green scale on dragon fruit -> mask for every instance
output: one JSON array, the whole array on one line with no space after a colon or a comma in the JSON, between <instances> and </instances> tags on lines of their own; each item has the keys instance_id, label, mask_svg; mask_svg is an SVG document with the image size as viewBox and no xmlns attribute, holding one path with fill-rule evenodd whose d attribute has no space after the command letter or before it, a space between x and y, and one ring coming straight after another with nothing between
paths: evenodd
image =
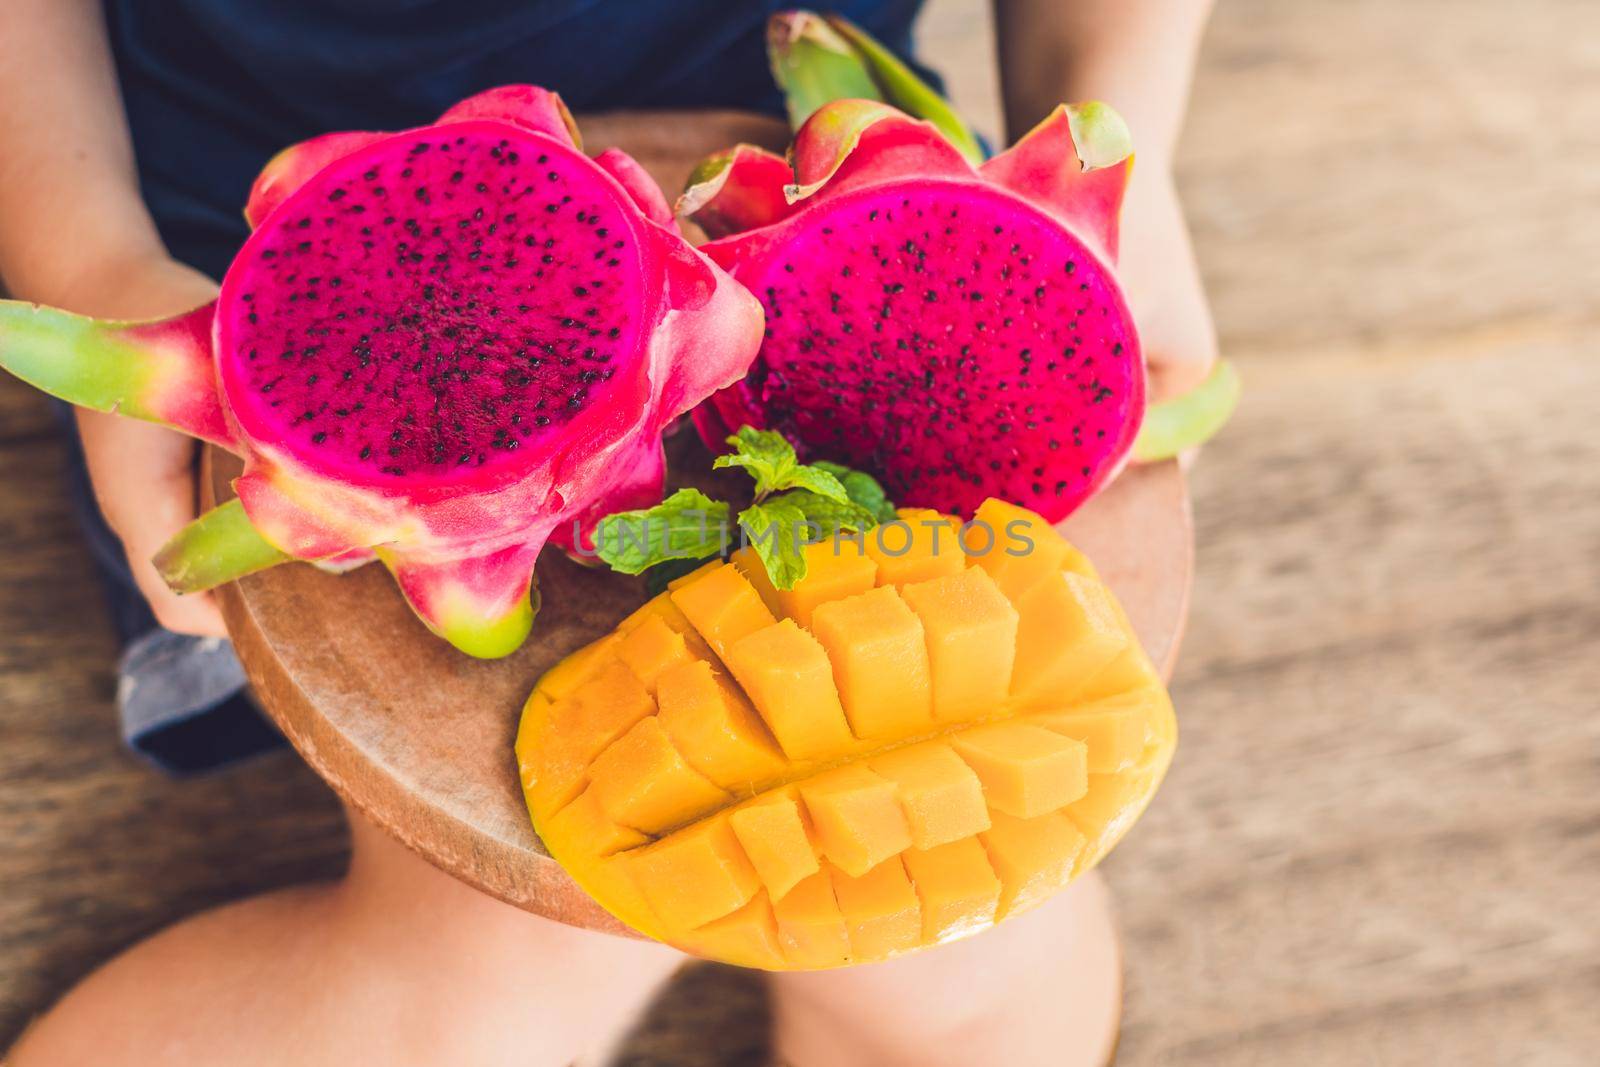
<instances>
[{"instance_id":1,"label":"green scale on dragon fruit","mask_svg":"<svg viewBox=\"0 0 1600 1067\"><path fill-rule=\"evenodd\" d=\"M1125 125L1103 104L1062 108L1008 151L976 168L934 128L877 101L839 100L819 108L799 130L788 162L752 146L737 146L702 163L678 207L715 237L702 250L755 293L768 314L764 341L750 373L695 413L708 443L743 424L782 431L806 451L877 473L897 502L970 514L988 496L1002 496L1059 521L1106 483L1125 464L1144 411L1144 373L1136 330L1114 275L1118 214L1131 160Z\"/></svg>"},{"instance_id":2,"label":"green scale on dragon fruit","mask_svg":"<svg viewBox=\"0 0 1600 1067\"><path fill-rule=\"evenodd\" d=\"M762 313L757 301L680 238L663 195L634 160L613 148L592 160L579 150L575 126L556 96L534 86L511 86L469 98L431 126L395 133L332 133L289 149L271 161L253 188L245 213L255 230L226 274L217 303L162 323L105 323L16 302L0 303L0 366L73 403L166 423L242 455L246 463L233 500L195 521L156 560L173 588L194 592L292 558L337 568L380 558L428 627L471 655L500 656L520 646L534 618L533 563L547 540L569 548L604 514L659 501L664 475L660 433L672 419L743 375L759 343Z\"/></svg>"}]
</instances>

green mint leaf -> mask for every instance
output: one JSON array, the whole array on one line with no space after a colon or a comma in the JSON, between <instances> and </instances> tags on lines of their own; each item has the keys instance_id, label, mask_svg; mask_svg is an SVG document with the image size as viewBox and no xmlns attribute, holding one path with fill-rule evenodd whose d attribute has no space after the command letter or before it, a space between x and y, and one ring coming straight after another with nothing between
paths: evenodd
<instances>
[{"instance_id":1,"label":"green mint leaf","mask_svg":"<svg viewBox=\"0 0 1600 1067\"><path fill-rule=\"evenodd\" d=\"M809 525L805 531L812 541L836 536L841 530L866 531L879 524L877 518L869 509L850 501L840 502L805 489L795 489L770 499L768 503L778 502L796 507Z\"/></svg>"},{"instance_id":2,"label":"green mint leaf","mask_svg":"<svg viewBox=\"0 0 1600 1067\"><path fill-rule=\"evenodd\" d=\"M736 467L745 469L755 481L755 494L760 497L784 487L784 481L799 464L792 446L779 432L758 430L746 425L738 433L727 438L727 443L734 448L734 452L717 457L712 465L716 469Z\"/></svg>"},{"instance_id":3,"label":"green mint leaf","mask_svg":"<svg viewBox=\"0 0 1600 1067\"><path fill-rule=\"evenodd\" d=\"M800 465L791 470L778 488L784 489L795 488L807 490L842 504L848 503L850 499L847 489L834 474L818 465Z\"/></svg>"},{"instance_id":4,"label":"green mint leaf","mask_svg":"<svg viewBox=\"0 0 1600 1067\"><path fill-rule=\"evenodd\" d=\"M716 469L743 468L755 481L755 496L758 500L785 489L804 488L844 503L849 499L847 490L831 472L818 465L800 464L791 443L776 431L758 430L747 425L725 440L735 451L715 458L713 465Z\"/></svg>"},{"instance_id":5,"label":"green mint leaf","mask_svg":"<svg viewBox=\"0 0 1600 1067\"><path fill-rule=\"evenodd\" d=\"M804 577L807 569L803 549L805 541L809 539L806 513L785 495L752 505L740 513L739 521L749 545L755 549L775 587L782 590L792 589L797 582Z\"/></svg>"},{"instance_id":6,"label":"green mint leaf","mask_svg":"<svg viewBox=\"0 0 1600 1067\"><path fill-rule=\"evenodd\" d=\"M613 514L601 520L595 534L597 556L613 569L625 574L637 574L663 561L679 559L702 559L721 553L727 533L729 508L726 503L710 499L696 489L681 489L653 508Z\"/></svg>"},{"instance_id":7,"label":"green mint leaf","mask_svg":"<svg viewBox=\"0 0 1600 1067\"><path fill-rule=\"evenodd\" d=\"M870 511L879 522L890 522L896 517L895 508L880 483L867 473L828 461L819 461L812 465L834 476L844 488L850 501Z\"/></svg>"}]
</instances>

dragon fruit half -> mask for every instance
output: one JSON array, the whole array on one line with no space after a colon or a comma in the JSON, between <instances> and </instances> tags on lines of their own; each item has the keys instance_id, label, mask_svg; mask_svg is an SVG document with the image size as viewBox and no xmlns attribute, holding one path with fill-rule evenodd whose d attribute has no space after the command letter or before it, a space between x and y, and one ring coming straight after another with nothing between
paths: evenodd
<instances>
[{"instance_id":1,"label":"dragon fruit half","mask_svg":"<svg viewBox=\"0 0 1600 1067\"><path fill-rule=\"evenodd\" d=\"M615 148L592 160L581 153L571 117L554 93L514 85L471 97L428 126L397 133L338 132L292 147L272 160L253 187L245 215L255 230L234 261L214 303L165 322L108 324L24 303L0 302L0 366L72 403L164 423L243 456L237 499L199 518L156 561L175 589L194 592L291 557L343 566L379 556L425 624L465 652L491 658L518 648L533 620L532 573L547 539L570 546L577 528L608 512L659 500L664 470L660 436L665 424L744 372L759 345L763 314L756 300L679 237L664 196L636 162Z\"/></svg>"},{"instance_id":2,"label":"dragon fruit half","mask_svg":"<svg viewBox=\"0 0 1600 1067\"><path fill-rule=\"evenodd\" d=\"M708 444L743 424L780 430L804 449L878 473L896 502L970 513L988 496L1010 499L1057 522L1109 480L1127 459L1144 411L1145 374L1135 327L1114 275L1119 211L1132 162L1127 128L1117 114L1101 103L1061 107L1008 151L975 168L935 127L875 100L845 99L826 103L799 129L788 160L744 144L702 162L677 208L716 238L701 249L756 295L767 311L765 338L751 373L695 413Z\"/></svg>"}]
</instances>

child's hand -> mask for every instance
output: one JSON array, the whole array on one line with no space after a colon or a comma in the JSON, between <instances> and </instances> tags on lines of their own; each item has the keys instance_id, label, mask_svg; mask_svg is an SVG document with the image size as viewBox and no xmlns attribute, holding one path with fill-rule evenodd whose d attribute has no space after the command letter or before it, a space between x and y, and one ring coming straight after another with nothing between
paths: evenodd
<instances>
[{"instance_id":1,"label":"child's hand","mask_svg":"<svg viewBox=\"0 0 1600 1067\"><path fill-rule=\"evenodd\" d=\"M103 514L123 544L133 576L159 622L169 630L196 635L227 636L220 614L210 595L176 595L166 585L149 561L169 538L196 516L195 440L171 430L119 416L79 410L77 418L90 477ZM158 318L186 310L215 298L216 285L202 275L167 258L121 266L117 272L97 272L97 277L75 284L67 308L98 317L130 319Z\"/></svg>"},{"instance_id":2,"label":"child's hand","mask_svg":"<svg viewBox=\"0 0 1600 1067\"><path fill-rule=\"evenodd\" d=\"M1150 376L1150 401L1166 400L1189 391L1202 381L1218 355L1216 335L1171 170L1198 46L1213 0L995 0L1002 86L1008 129L1015 138L1028 130L1061 101L1105 100L1124 117L1132 133L1135 156L1132 177L1122 210L1119 273L1137 323Z\"/></svg>"},{"instance_id":3,"label":"child's hand","mask_svg":"<svg viewBox=\"0 0 1600 1067\"><path fill-rule=\"evenodd\" d=\"M1217 356L1216 332L1170 167L1164 162L1137 155L1123 212L1119 269L1137 324L1149 372L1151 402L1169 399L1192 390L1205 378Z\"/></svg>"}]
</instances>

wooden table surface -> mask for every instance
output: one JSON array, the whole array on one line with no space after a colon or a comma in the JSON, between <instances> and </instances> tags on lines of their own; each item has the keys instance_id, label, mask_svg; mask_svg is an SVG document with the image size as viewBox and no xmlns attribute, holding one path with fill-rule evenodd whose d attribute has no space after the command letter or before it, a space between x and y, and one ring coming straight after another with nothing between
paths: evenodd
<instances>
[{"instance_id":1,"label":"wooden table surface","mask_svg":"<svg viewBox=\"0 0 1600 1067\"><path fill-rule=\"evenodd\" d=\"M1120 1065L1581 1065L1600 1042L1600 586L1600 309L1600 9L1570 0L1527 0L1512 14L1495 0L1226 0L1209 35L1179 172L1225 345L1249 382L1242 412L1192 474L1199 549L1193 611L1174 690L1185 732L1173 773L1147 817L1108 863L1128 939L1130 997ZM332 795L288 754L204 782L166 783L117 748L111 706L113 642L62 489L63 456L40 402L0 382L0 1044L79 972L137 936L205 904L340 868L344 840ZM744 978L711 970L681 984L634 1044L629 1063L703 1067L762 1063L759 995ZM973 4L936 3L926 29L936 55L973 56L986 40Z\"/></svg>"}]
</instances>

